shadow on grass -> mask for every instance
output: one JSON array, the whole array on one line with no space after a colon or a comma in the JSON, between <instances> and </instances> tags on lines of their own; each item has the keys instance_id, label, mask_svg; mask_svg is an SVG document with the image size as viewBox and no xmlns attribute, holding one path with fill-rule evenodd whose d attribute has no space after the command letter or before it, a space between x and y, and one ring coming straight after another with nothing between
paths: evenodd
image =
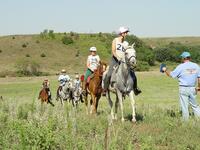
<instances>
[{"instance_id":1,"label":"shadow on grass","mask_svg":"<svg viewBox=\"0 0 200 150\"><path fill-rule=\"evenodd\" d=\"M136 121L143 121L144 120L144 116L141 114L136 113ZM132 114L127 114L129 115L125 116L125 119L131 121L132 121Z\"/></svg>"}]
</instances>

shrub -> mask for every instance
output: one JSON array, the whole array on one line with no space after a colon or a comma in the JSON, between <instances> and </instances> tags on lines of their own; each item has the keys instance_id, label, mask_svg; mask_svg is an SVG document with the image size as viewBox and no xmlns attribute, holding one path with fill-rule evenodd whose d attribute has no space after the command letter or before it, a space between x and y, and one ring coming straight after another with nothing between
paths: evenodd
<instances>
[{"instance_id":1,"label":"shrub","mask_svg":"<svg viewBox=\"0 0 200 150\"><path fill-rule=\"evenodd\" d=\"M12 39L15 39L15 36L13 36Z\"/></svg>"},{"instance_id":2,"label":"shrub","mask_svg":"<svg viewBox=\"0 0 200 150\"><path fill-rule=\"evenodd\" d=\"M39 71L40 66L39 64L33 61L27 60L21 60L17 62L16 66L18 75L21 76L32 76L36 75L34 76L38 76L42 73Z\"/></svg>"},{"instance_id":3,"label":"shrub","mask_svg":"<svg viewBox=\"0 0 200 150\"><path fill-rule=\"evenodd\" d=\"M55 39L55 35L53 30L49 30L49 33L48 34L51 39Z\"/></svg>"},{"instance_id":4,"label":"shrub","mask_svg":"<svg viewBox=\"0 0 200 150\"><path fill-rule=\"evenodd\" d=\"M2 53L2 50L0 50L0 53Z\"/></svg>"},{"instance_id":5,"label":"shrub","mask_svg":"<svg viewBox=\"0 0 200 150\"><path fill-rule=\"evenodd\" d=\"M75 56L78 57L79 57L79 56L80 53L78 49Z\"/></svg>"},{"instance_id":6,"label":"shrub","mask_svg":"<svg viewBox=\"0 0 200 150\"><path fill-rule=\"evenodd\" d=\"M47 56L43 53L39 56L44 57L45 57Z\"/></svg>"},{"instance_id":7,"label":"shrub","mask_svg":"<svg viewBox=\"0 0 200 150\"><path fill-rule=\"evenodd\" d=\"M28 54L26 54L26 57L30 57L30 55Z\"/></svg>"},{"instance_id":8,"label":"shrub","mask_svg":"<svg viewBox=\"0 0 200 150\"><path fill-rule=\"evenodd\" d=\"M48 38L48 30L46 28L44 31L40 33L40 37L44 39Z\"/></svg>"},{"instance_id":9,"label":"shrub","mask_svg":"<svg viewBox=\"0 0 200 150\"><path fill-rule=\"evenodd\" d=\"M36 40L36 43L39 44L41 42L38 40Z\"/></svg>"},{"instance_id":10,"label":"shrub","mask_svg":"<svg viewBox=\"0 0 200 150\"><path fill-rule=\"evenodd\" d=\"M149 71L149 67L150 68L147 62L143 61L138 61L137 64L136 71Z\"/></svg>"},{"instance_id":11,"label":"shrub","mask_svg":"<svg viewBox=\"0 0 200 150\"><path fill-rule=\"evenodd\" d=\"M26 48L27 47L27 43L25 43L21 45L23 46L21 47Z\"/></svg>"},{"instance_id":12,"label":"shrub","mask_svg":"<svg viewBox=\"0 0 200 150\"><path fill-rule=\"evenodd\" d=\"M63 44L68 45L73 43L74 42L72 38L67 36L64 36L62 39Z\"/></svg>"}]
</instances>

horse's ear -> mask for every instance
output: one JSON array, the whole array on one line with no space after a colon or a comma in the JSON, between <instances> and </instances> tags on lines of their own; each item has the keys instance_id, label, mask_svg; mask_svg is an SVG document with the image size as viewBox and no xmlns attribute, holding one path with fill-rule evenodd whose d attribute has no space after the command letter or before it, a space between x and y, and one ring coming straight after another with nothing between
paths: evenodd
<instances>
[{"instance_id":1,"label":"horse's ear","mask_svg":"<svg viewBox=\"0 0 200 150\"><path fill-rule=\"evenodd\" d=\"M130 46L133 48L134 48L135 44L135 42Z\"/></svg>"}]
</instances>

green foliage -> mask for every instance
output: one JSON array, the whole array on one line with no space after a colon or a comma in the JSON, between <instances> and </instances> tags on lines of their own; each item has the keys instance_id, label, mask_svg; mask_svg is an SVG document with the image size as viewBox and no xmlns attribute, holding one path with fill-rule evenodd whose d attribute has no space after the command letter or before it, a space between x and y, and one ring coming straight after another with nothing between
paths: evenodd
<instances>
[{"instance_id":1,"label":"green foliage","mask_svg":"<svg viewBox=\"0 0 200 150\"><path fill-rule=\"evenodd\" d=\"M53 30L49 30L49 31L48 35L50 39L55 39L55 35Z\"/></svg>"},{"instance_id":2,"label":"green foliage","mask_svg":"<svg viewBox=\"0 0 200 150\"><path fill-rule=\"evenodd\" d=\"M21 45L23 46L21 47L25 48L29 45L26 43L25 43Z\"/></svg>"},{"instance_id":3,"label":"green foliage","mask_svg":"<svg viewBox=\"0 0 200 150\"><path fill-rule=\"evenodd\" d=\"M68 36L64 36L62 39L63 44L68 45L73 43L74 42L72 38Z\"/></svg>"},{"instance_id":4,"label":"green foliage","mask_svg":"<svg viewBox=\"0 0 200 150\"><path fill-rule=\"evenodd\" d=\"M45 57L47 56L43 53L39 56L41 57Z\"/></svg>"},{"instance_id":5,"label":"green foliage","mask_svg":"<svg viewBox=\"0 0 200 150\"><path fill-rule=\"evenodd\" d=\"M55 39L55 37L54 30L50 30L46 29L44 31L40 33L40 37L43 39Z\"/></svg>"},{"instance_id":6,"label":"green foliage","mask_svg":"<svg viewBox=\"0 0 200 150\"><path fill-rule=\"evenodd\" d=\"M39 71L40 65L34 61L28 60L21 60L19 61L18 61L16 65L17 71L18 74L24 76L38 76L42 73Z\"/></svg>"},{"instance_id":7,"label":"green foliage","mask_svg":"<svg viewBox=\"0 0 200 150\"><path fill-rule=\"evenodd\" d=\"M144 61L139 61L137 62L136 71L149 71L150 67L148 63Z\"/></svg>"},{"instance_id":8,"label":"green foliage","mask_svg":"<svg viewBox=\"0 0 200 150\"><path fill-rule=\"evenodd\" d=\"M24 55L27 57L30 57L30 55L28 54Z\"/></svg>"}]
</instances>

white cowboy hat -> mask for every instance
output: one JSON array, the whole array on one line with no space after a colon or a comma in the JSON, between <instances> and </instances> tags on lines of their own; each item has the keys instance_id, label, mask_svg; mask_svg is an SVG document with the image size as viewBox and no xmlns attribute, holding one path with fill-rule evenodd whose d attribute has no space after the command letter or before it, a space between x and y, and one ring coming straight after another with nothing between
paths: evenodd
<instances>
[{"instance_id":1,"label":"white cowboy hat","mask_svg":"<svg viewBox=\"0 0 200 150\"><path fill-rule=\"evenodd\" d=\"M62 68L61 73L66 73L66 71L67 70L63 69Z\"/></svg>"},{"instance_id":2,"label":"white cowboy hat","mask_svg":"<svg viewBox=\"0 0 200 150\"><path fill-rule=\"evenodd\" d=\"M76 79L79 78L79 75L76 75L75 77Z\"/></svg>"},{"instance_id":3,"label":"white cowboy hat","mask_svg":"<svg viewBox=\"0 0 200 150\"><path fill-rule=\"evenodd\" d=\"M95 52L97 51L97 48L95 47L90 47L90 49L88 50Z\"/></svg>"},{"instance_id":4,"label":"white cowboy hat","mask_svg":"<svg viewBox=\"0 0 200 150\"><path fill-rule=\"evenodd\" d=\"M122 27L124 26L120 27L118 30L118 33L121 34L127 32L129 32L129 28L127 27Z\"/></svg>"}]
</instances>

